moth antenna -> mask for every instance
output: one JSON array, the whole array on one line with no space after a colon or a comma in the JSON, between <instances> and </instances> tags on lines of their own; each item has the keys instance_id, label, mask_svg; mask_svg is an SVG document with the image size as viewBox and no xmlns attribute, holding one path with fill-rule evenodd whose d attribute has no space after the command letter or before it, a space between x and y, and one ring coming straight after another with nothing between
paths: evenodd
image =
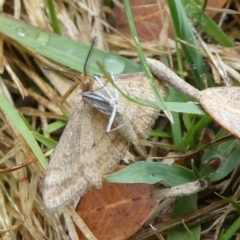
<instances>
[{"instance_id":1,"label":"moth antenna","mask_svg":"<svg viewBox=\"0 0 240 240\"><path fill-rule=\"evenodd\" d=\"M89 59L94 46L96 41L96 35L92 41L92 43L87 56L86 59L85 63L84 64L84 75L87 76L86 67L87 67L87 63Z\"/></svg>"}]
</instances>

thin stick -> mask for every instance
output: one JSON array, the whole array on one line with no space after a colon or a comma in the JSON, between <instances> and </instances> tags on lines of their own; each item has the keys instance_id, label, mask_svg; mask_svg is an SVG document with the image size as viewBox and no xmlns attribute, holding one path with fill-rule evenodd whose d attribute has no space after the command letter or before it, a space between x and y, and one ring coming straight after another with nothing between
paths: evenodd
<instances>
[{"instance_id":1,"label":"thin stick","mask_svg":"<svg viewBox=\"0 0 240 240\"><path fill-rule=\"evenodd\" d=\"M193 99L199 102L201 98L201 92L184 81L176 74L170 69L164 65L164 64L159 61L153 59L147 58L147 62L152 73L158 78L165 81L178 90L182 92Z\"/></svg>"}]
</instances>

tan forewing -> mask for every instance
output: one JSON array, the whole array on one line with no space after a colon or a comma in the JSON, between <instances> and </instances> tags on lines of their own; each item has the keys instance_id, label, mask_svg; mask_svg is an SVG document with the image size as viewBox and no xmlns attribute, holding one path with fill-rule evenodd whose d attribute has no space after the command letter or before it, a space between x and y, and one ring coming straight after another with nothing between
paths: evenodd
<instances>
[{"instance_id":1,"label":"tan forewing","mask_svg":"<svg viewBox=\"0 0 240 240\"><path fill-rule=\"evenodd\" d=\"M43 194L43 198L45 206L49 209L53 209L61 205L68 204L74 197L84 193L88 187L88 183L85 179L82 170L82 165L80 159L81 151L80 147L81 141L81 129L77 126L82 122L82 117L88 113L84 108L85 104L83 102L79 102L75 108L66 126L64 131L54 152L51 158L47 171L44 182Z\"/></svg>"},{"instance_id":2,"label":"tan forewing","mask_svg":"<svg viewBox=\"0 0 240 240\"><path fill-rule=\"evenodd\" d=\"M85 160L82 162L83 170L85 179L90 183L88 184L98 187L98 188L102 186L102 180L105 174L110 173L114 167L118 164L121 159L125 154L127 150L129 145L128 141L124 138L116 131L106 133L106 127L108 120L108 118L93 108L92 109L88 104L89 114L91 117L91 121L85 121L81 124L83 141L81 147L81 158ZM91 140L89 138L89 133L90 131L94 133ZM90 140L91 145L88 140L86 139Z\"/></svg>"},{"instance_id":3,"label":"tan forewing","mask_svg":"<svg viewBox=\"0 0 240 240\"><path fill-rule=\"evenodd\" d=\"M128 141L116 132L106 133L106 129L107 119L98 112L93 109L86 103L82 101L76 107L67 125L51 158L45 179L44 186L43 197L45 206L49 209L53 209L67 204L79 196L84 194L88 188L92 186L101 187L104 174L109 173L112 169L119 162L126 151L128 146Z\"/></svg>"}]
</instances>

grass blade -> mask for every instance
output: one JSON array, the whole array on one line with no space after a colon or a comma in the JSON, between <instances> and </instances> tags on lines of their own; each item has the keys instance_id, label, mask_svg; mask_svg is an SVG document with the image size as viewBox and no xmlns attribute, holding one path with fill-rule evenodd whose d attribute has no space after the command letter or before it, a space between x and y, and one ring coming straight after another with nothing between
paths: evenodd
<instances>
[{"instance_id":1,"label":"grass blade","mask_svg":"<svg viewBox=\"0 0 240 240\"><path fill-rule=\"evenodd\" d=\"M49 11L52 25L52 27L55 33L60 34L61 34L61 31L58 19L57 18L55 9L53 0L47 0L48 6Z\"/></svg>"},{"instance_id":2,"label":"grass blade","mask_svg":"<svg viewBox=\"0 0 240 240\"><path fill-rule=\"evenodd\" d=\"M32 52L36 52L60 64L81 72L83 72L84 64L90 48L90 46L67 38L57 34L48 32L25 23L25 22L18 20L4 14L0 14L0 32L4 35L14 40ZM140 72L142 69L140 65L133 62L116 54L111 53L97 49L94 49L88 62L88 71L90 75L97 74L101 74L97 65L96 64L97 61L101 60L105 68L110 72L116 74L134 72Z\"/></svg>"},{"instance_id":3,"label":"grass blade","mask_svg":"<svg viewBox=\"0 0 240 240\"><path fill-rule=\"evenodd\" d=\"M169 7L171 14L173 25L178 38L194 46L198 47L197 41L193 33L191 24L190 24L188 19L185 13L184 8L181 2L182 1L174 0L172 1L168 0ZM190 69L198 85L199 89L203 89L205 88L204 84L202 80L202 76L206 76L208 84L210 87L212 84L212 80L205 65L202 55L199 51L194 48L187 45L181 42L181 44L182 50L187 61L190 67Z\"/></svg>"},{"instance_id":4,"label":"grass blade","mask_svg":"<svg viewBox=\"0 0 240 240\"><path fill-rule=\"evenodd\" d=\"M1 93L0 95L0 108L3 113L8 117L11 122L19 132L28 144L34 153L37 158L45 169L47 168L48 164L48 163L41 150L35 139L32 134L32 133L26 125L23 120L15 109L7 100Z\"/></svg>"},{"instance_id":5,"label":"grass blade","mask_svg":"<svg viewBox=\"0 0 240 240\"><path fill-rule=\"evenodd\" d=\"M204 12L205 7L207 7L203 5L201 8L201 2L197 0L193 1L194 0L182 0L182 2L185 8L185 12L189 19L192 19L195 25L199 27L206 33L210 36L218 43L223 46L228 47L234 47L234 43L231 40L228 35L226 35L218 25Z\"/></svg>"},{"instance_id":6,"label":"grass blade","mask_svg":"<svg viewBox=\"0 0 240 240\"><path fill-rule=\"evenodd\" d=\"M135 25L133 19L131 8L129 0L124 0L124 5L128 21L129 26L133 37L138 54L146 76L157 100L157 103L160 109L162 109L171 122L172 122L172 118L171 113L164 102L163 98L161 96L158 91L156 86L153 80L153 78L146 61L146 59L143 53L142 49L138 36Z\"/></svg>"}]
</instances>

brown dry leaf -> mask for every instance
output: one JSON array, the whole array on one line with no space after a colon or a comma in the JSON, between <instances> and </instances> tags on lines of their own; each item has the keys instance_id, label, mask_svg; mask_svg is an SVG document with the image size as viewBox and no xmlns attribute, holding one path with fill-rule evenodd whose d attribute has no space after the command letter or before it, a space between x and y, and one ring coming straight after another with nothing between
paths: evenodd
<instances>
[{"instance_id":1,"label":"brown dry leaf","mask_svg":"<svg viewBox=\"0 0 240 240\"><path fill-rule=\"evenodd\" d=\"M131 5L135 23L139 37L143 40L148 41L159 40L159 34L163 31L167 32L168 38L173 38L173 34L169 16L168 11L167 0L132 0ZM111 24L119 30L123 35L127 36L131 36L126 16L124 9L118 6L114 6L114 11L115 17L110 19ZM206 7L217 8L222 8L226 4L227 0L209 0ZM215 11L211 10L212 11L207 11L212 18L216 16L217 12L215 9Z\"/></svg>"},{"instance_id":2,"label":"brown dry leaf","mask_svg":"<svg viewBox=\"0 0 240 240\"><path fill-rule=\"evenodd\" d=\"M207 14L212 18L216 17L216 16L218 13L217 9L220 9L225 7L225 6L228 2L228 0L210 0L208 1L207 2L207 8L209 8L209 10L207 10ZM204 1L202 0L201 2L203 3ZM214 10L215 8L215 12Z\"/></svg>"},{"instance_id":3,"label":"brown dry leaf","mask_svg":"<svg viewBox=\"0 0 240 240\"><path fill-rule=\"evenodd\" d=\"M93 188L85 195L81 199L76 211L77 211L94 235L99 240L105 240L109 239L113 240L122 239L127 239L140 229L142 225L146 222L153 213L158 205L158 201L150 197L154 189L153 185L145 184L120 184L104 182L102 189ZM79 239L85 239L80 231L79 233Z\"/></svg>"},{"instance_id":4,"label":"brown dry leaf","mask_svg":"<svg viewBox=\"0 0 240 240\"><path fill-rule=\"evenodd\" d=\"M161 7L162 11L160 13L155 0L132 0L131 3L134 20L137 30L138 34L140 38L147 41L151 41L159 39L159 34L164 27L165 29L167 19L169 23L169 19L166 7L167 7L166 0L160 0ZM114 7L114 12L117 17L110 21L120 32L126 36L131 36L126 16L124 9L122 9L117 6ZM173 35L171 28L167 27L168 34L171 39ZM164 22L160 19L165 19Z\"/></svg>"},{"instance_id":5,"label":"brown dry leaf","mask_svg":"<svg viewBox=\"0 0 240 240\"><path fill-rule=\"evenodd\" d=\"M204 180L199 180L187 183L177 186L163 189L149 184L116 184L105 182L101 190L94 189L89 192L82 198L78 207L77 206L77 211L88 227L91 231L99 240L104 239L127 239L140 229L142 225L153 220L157 215L160 215L165 208L159 203L164 203L164 200L181 196L187 196L204 190L207 186L207 182ZM81 233L78 234L82 237Z\"/></svg>"}]
</instances>

